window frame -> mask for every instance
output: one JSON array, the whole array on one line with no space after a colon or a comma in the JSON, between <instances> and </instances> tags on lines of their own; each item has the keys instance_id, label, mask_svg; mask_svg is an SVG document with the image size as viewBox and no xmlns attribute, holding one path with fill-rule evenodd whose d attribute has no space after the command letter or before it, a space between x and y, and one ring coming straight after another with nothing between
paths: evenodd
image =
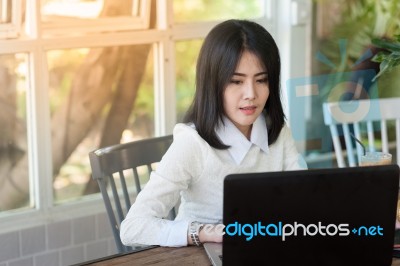
<instances>
[{"instance_id":1,"label":"window frame","mask_svg":"<svg viewBox=\"0 0 400 266\"><path fill-rule=\"evenodd\" d=\"M8 23L0 23L0 40L3 39L17 38L19 37L21 32L22 14L22 1L16 0L11 0L11 15L10 13L11 21ZM6 9L8 4L7 0L0 0L0 5L6 5ZM4 10L3 8L0 10Z\"/></svg>"},{"instance_id":2,"label":"window frame","mask_svg":"<svg viewBox=\"0 0 400 266\"><path fill-rule=\"evenodd\" d=\"M109 17L92 19L70 18L67 17L61 18L57 16L47 16L50 21L42 21L41 24L42 32L51 36L74 34L97 33L108 31L137 30L149 29L151 4L152 0L131 0L138 11L138 16L131 16ZM42 20L42 16L39 17Z\"/></svg>"},{"instance_id":3,"label":"window frame","mask_svg":"<svg viewBox=\"0 0 400 266\"><path fill-rule=\"evenodd\" d=\"M154 66L155 136L171 134L176 123L176 108L169 108L176 105L175 76L175 42L201 38L205 37L212 27L221 21L208 21L202 22L173 24L173 14L172 1L156 0L157 8L157 24L155 29L143 29L133 31L131 20L114 20L120 22L119 28L125 31L116 31L98 32L88 35L65 36L54 38L47 38L46 34L51 32L51 28L46 29L40 22L40 1L26 0L27 12L26 16L32 23L27 29L27 36L1 41L0 54L9 53L27 53L29 62L27 97L27 114L29 171L31 199L35 204L32 209L20 209L7 211L0 213L0 233L8 232L69 218L74 218L104 212L104 205L100 194L89 195L73 201L55 205L53 195L53 187L51 143L51 123L48 90L49 90L46 51L56 49L87 48L113 46L143 44L154 44ZM269 9L274 8L273 0L264 0L266 11L264 17L253 19L269 30L274 36L276 23L272 14L277 14ZM60 25L60 27L68 31L68 27ZM20 6L19 13L23 13Z\"/></svg>"}]
</instances>

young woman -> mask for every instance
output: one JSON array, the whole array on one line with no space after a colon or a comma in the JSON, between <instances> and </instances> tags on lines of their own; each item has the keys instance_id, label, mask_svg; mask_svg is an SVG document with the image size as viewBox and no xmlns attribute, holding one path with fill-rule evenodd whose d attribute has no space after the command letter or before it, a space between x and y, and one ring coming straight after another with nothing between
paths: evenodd
<instances>
[{"instance_id":1,"label":"young woman","mask_svg":"<svg viewBox=\"0 0 400 266\"><path fill-rule=\"evenodd\" d=\"M187 114L185 124L177 124L174 129L174 140L171 146L151 176L150 180L138 196L121 225L120 236L124 245L142 244L168 246L185 246L189 244L199 245L205 242L222 242L222 234L216 230L210 230L210 227L218 225L222 222L222 205L223 181L225 176L232 173L251 172L281 171L301 169L306 167L297 151L289 129L286 125L280 97L280 60L278 48L272 37L261 25L245 20L228 20L214 27L205 39L198 58L196 74L196 91L193 103ZM178 215L174 221L163 219L180 199L180 205ZM209 230L201 230L205 224Z\"/></svg>"}]
</instances>

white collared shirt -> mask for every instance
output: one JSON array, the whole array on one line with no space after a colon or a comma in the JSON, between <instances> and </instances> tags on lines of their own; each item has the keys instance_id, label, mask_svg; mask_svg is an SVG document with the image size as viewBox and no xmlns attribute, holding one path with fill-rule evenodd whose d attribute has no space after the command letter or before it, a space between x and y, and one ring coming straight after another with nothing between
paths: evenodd
<instances>
[{"instance_id":1,"label":"white collared shirt","mask_svg":"<svg viewBox=\"0 0 400 266\"><path fill-rule=\"evenodd\" d=\"M240 164L250 149L252 145L256 145L264 152L268 154L269 150L268 143L268 133L266 124L264 116L260 115L253 124L249 141L240 131L231 121L231 120L224 116L223 119L223 124L216 129L216 134L224 144L230 146L228 150L230 154L236 163L236 164L240 165Z\"/></svg>"},{"instance_id":2,"label":"white collared shirt","mask_svg":"<svg viewBox=\"0 0 400 266\"><path fill-rule=\"evenodd\" d=\"M268 146L268 138L264 119L261 115L253 125L250 141L229 121L225 121L224 128L219 128L216 133L225 144L232 146L228 149L222 150L213 148L201 137L193 126L185 124L177 124L174 129L174 141L151 176L149 181L137 197L135 202L130 209L125 220L121 223L120 234L122 242L126 245L142 244L147 245L176 246L187 246L188 227L191 221L195 221L212 224L221 223L222 219L223 193L223 181L226 175L235 173L281 171L303 169L307 166L301 163L302 158L297 151L288 126L283 127L278 138L272 145ZM179 211L175 220L171 221L161 218L167 216L171 208L176 205L180 199Z\"/></svg>"}]
</instances>

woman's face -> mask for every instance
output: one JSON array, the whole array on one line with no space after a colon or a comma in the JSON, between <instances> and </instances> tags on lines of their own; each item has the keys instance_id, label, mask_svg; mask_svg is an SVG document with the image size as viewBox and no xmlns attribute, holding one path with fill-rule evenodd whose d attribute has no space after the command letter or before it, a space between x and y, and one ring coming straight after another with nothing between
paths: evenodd
<instances>
[{"instance_id":1,"label":"woman's face","mask_svg":"<svg viewBox=\"0 0 400 266\"><path fill-rule=\"evenodd\" d=\"M249 139L250 137L252 125L263 109L269 96L269 87L267 70L263 67L261 62L255 54L245 50L242 55L235 71L229 83L224 91L223 101L225 114L242 133Z\"/></svg>"}]
</instances>

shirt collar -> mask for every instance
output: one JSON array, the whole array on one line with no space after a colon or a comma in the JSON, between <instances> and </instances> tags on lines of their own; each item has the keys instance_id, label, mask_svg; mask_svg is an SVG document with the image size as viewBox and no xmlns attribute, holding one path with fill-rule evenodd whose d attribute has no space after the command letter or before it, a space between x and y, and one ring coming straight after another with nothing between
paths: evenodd
<instances>
[{"instance_id":1,"label":"shirt collar","mask_svg":"<svg viewBox=\"0 0 400 266\"><path fill-rule=\"evenodd\" d=\"M250 142L240 131L227 117L223 116L223 122L216 130L216 134L224 144L230 146L228 150L235 162L239 165L242 161L250 149L253 144L259 147L263 151L267 153L269 152L268 139L268 133L266 124L264 116L261 113L253 124L252 131L251 130Z\"/></svg>"}]
</instances>

